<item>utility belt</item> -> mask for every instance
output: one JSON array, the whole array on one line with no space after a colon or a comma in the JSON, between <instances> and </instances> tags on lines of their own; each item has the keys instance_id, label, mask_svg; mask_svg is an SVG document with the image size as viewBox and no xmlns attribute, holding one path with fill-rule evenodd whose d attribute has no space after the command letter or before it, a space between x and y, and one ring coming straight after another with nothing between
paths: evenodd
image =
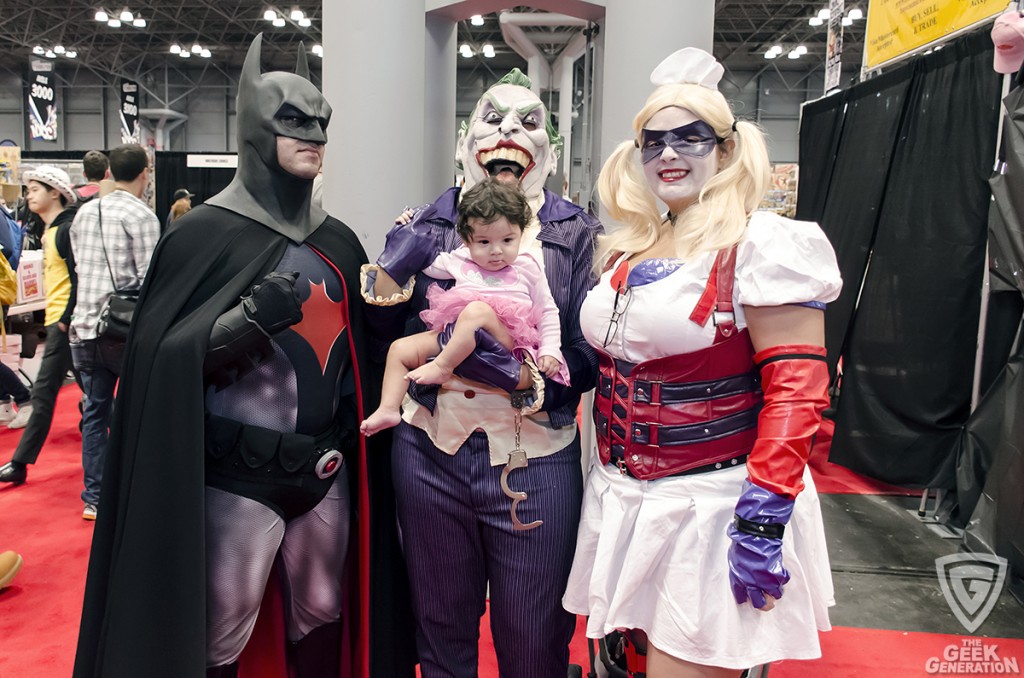
<instances>
[{"instance_id":1,"label":"utility belt","mask_svg":"<svg viewBox=\"0 0 1024 678\"><path fill-rule=\"evenodd\" d=\"M602 463L615 465L622 474L645 480L713 471L744 463L757 438L757 423L763 399L758 373L753 364L753 349L745 329L703 350L633 364L599 353L599 379L595 395L594 418Z\"/></svg>"},{"instance_id":2,"label":"utility belt","mask_svg":"<svg viewBox=\"0 0 1024 678\"><path fill-rule=\"evenodd\" d=\"M207 414L205 424L206 485L255 500L271 508L287 521L311 510L326 496L344 460L341 450L350 448L356 440L352 432L342 432L336 422L324 432L315 436L277 431Z\"/></svg>"}]
</instances>

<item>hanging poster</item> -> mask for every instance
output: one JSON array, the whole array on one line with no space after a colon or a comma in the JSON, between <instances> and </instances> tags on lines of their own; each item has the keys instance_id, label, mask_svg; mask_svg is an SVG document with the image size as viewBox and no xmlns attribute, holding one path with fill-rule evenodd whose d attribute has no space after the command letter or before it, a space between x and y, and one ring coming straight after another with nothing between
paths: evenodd
<instances>
[{"instance_id":1,"label":"hanging poster","mask_svg":"<svg viewBox=\"0 0 1024 678\"><path fill-rule=\"evenodd\" d=\"M55 75L52 61L38 59L32 59L28 95L28 109L30 133L31 140L57 141L57 105L55 97Z\"/></svg>"},{"instance_id":2,"label":"hanging poster","mask_svg":"<svg viewBox=\"0 0 1024 678\"><path fill-rule=\"evenodd\" d=\"M121 140L122 144L139 143L141 138L138 117L138 109L139 99L137 82L125 79L120 79L120 105Z\"/></svg>"},{"instance_id":3,"label":"hanging poster","mask_svg":"<svg viewBox=\"0 0 1024 678\"><path fill-rule=\"evenodd\" d=\"M830 0L830 13L828 22L827 45L825 64L826 69L825 74L824 89L826 93L839 87L841 76L841 62L843 31L842 20L844 13L844 0Z\"/></svg>"},{"instance_id":4,"label":"hanging poster","mask_svg":"<svg viewBox=\"0 0 1024 678\"><path fill-rule=\"evenodd\" d=\"M934 41L945 38L951 34L1004 11L1007 7L1007 0L871 0L868 6L865 45L865 67L871 68Z\"/></svg>"}]
</instances>

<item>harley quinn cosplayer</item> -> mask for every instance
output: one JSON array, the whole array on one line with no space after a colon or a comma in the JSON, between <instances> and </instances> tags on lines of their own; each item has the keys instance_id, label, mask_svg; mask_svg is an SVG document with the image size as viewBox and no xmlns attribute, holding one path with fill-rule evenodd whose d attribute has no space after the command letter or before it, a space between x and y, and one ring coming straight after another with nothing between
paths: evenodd
<instances>
[{"instance_id":1,"label":"harley quinn cosplayer","mask_svg":"<svg viewBox=\"0 0 1024 678\"><path fill-rule=\"evenodd\" d=\"M366 259L358 239L349 228L311 203L312 186L322 161L331 108L310 80L303 51L295 74L260 72L261 36L249 48L237 89L238 169L229 187L177 221L157 247L134 317L124 363L89 570L74 678L185 678L251 676L282 678L412 676L411 622L403 625L401 593L406 587L395 531L389 473L375 470L375 459L386 459L386 451L369 452L356 431L368 404L376 405L378 377L364 358L369 332L359 295L358 270ZM288 642L288 669L258 661L250 672L242 651L267 650L267 633L247 649L274 564L284 615L276 620Z\"/></svg>"},{"instance_id":2,"label":"harley quinn cosplayer","mask_svg":"<svg viewBox=\"0 0 1024 678\"><path fill-rule=\"evenodd\" d=\"M599 180L600 195L610 215L626 226L601 241L599 270L605 271L581 308L583 334L599 354L600 368L594 412L599 460L590 471L573 567L563 602L567 610L588 616L588 636L598 638L617 630L631 638L631 672L651 678L738 677L743 669L785 658L804 659L820 656L817 630L828 630L833 593L819 503L805 461L828 399L822 308L839 294L841 282L833 250L818 225L755 211L764 193L770 169L763 135L755 125L735 118L717 86L724 68L704 51L688 47L668 57L651 75L656 88L634 120L635 137L621 144L604 165ZM660 215L656 199L669 207Z\"/></svg>"}]
</instances>

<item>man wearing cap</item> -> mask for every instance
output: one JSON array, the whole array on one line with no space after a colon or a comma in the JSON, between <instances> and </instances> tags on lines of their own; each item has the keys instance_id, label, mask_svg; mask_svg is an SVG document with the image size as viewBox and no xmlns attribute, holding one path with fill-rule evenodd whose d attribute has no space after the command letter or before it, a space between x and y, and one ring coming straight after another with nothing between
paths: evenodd
<instances>
[{"instance_id":1,"label":"man wearing cap","mask_svg":"<svg viewBox=\"0 0 1024 678\"><path fill-rule=\"evenodd\" d=\"M41 219L45 226L43 240L44 280L46 295L45 325L46 331L45 348L36 379L32 386L31 402L20 410L8 428L26 428L10 462L0 468L0 482L22 485L27 477L27 465L35 463L50 430L57 394L72 363L69 345L68 331L76 296L75 264L72 254L69 233L75 211L67 208L76 203L76 197L68 173L58 168L44 165L23 173L23 180L27 187L27 204L29 209Z\"/></svg>"},{"instance_id":2,"label":"man wearing cap","mask_svg":"<svg viewBox=\"0 0 1024 678\"><path fill-rule=\"evenodd\" d=\"M79 293L73 317L71 350L75 366L79 370L86 399L82 417L84 488L82 495L84 504L83 519L95 519L100 496L100 486L107 445L111 411L124 347L123 342L98 336L97 325L102 310L115 290L122 292L140 289L160 234L160 226L157 217L141 197L149 180L149 160L145 150L137 144L126 144L111 150L109 161L115 188L110 194L82 205L69 232L78 267Z\"/></svg>"},{"instance_id":3,"label":"man wearing cap","mask_svg":"<svg viewBox=\"0 0 1024 678\"><path fill-rule=\"evenodd\" d=\"M173 221L191 209L192 205L190 200L195 196L185 188L180 188L173 193L172 204L165 221L164 226L164 230L168 229Z\"/></svg>"}]
</instances>

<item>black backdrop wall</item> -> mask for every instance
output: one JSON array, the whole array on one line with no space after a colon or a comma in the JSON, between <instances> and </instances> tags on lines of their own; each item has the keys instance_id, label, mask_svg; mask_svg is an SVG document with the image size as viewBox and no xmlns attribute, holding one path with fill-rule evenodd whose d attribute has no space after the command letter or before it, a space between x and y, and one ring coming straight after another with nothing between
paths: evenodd
<instances>
[{"instance_id":1,"label":"black backdrop wall","mask_svg":"<svg viewBox=\"0 0 1024 678\"><path fill-rule=\"evenodd\" d=\"M204 154L159 151L155 155L156 184L155 201L157 215L163 224L170 207L174 191L180 188L186 188L195 195L192 200L193 206L200 204L226 187L233 177L235 172L234 168L191 168L187 166L187 156Z\"/></svg>"},{"instance_id":2,"label":"black backdrop wall","mask_svg":"<svg viewBox=\"0 0 1024 678\"><path fill-rule=\"evenodd\" d=\"M1000 80L992 69L992 44L986 29L964 37L887 74L805 107L801 127L801 186L796 217L819 221L836 249L844 279L844 292L826 313L826 333L831 367L842 357L843 372L830 460L895 485L953 488L957 442L969 413L990 197L987 182L995 154ZM825 140L812 147L812 137Z\"/></svg>"}]
</instances>

